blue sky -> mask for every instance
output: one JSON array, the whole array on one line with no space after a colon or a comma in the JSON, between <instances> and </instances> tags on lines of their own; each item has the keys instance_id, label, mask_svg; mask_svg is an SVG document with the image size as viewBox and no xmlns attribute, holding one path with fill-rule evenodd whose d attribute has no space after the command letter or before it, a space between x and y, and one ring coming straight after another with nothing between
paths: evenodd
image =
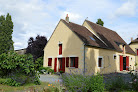
<instances>
[{"instance_id":1,"label":"blue sky","mask_svg":"<svg viewBox=\"0 0 138 92\"><path fill-rule=\"evenodd\" d=\"M0 0L0 15L4 15L8 13L12 14L12 19L14 23L14 30L13 35L14 47L15 49L19 49L26 48L27 46L27 42L30 37L35 37L38 35L37 34L45 36L49 39L57 24L61 18L64 19L67 13L69 15L70 21L82 25L83 21L88 17L88 21L89 20L93 22L96 22L98 18L101 18L104 22L104 26L115 31L128 43L130 42L131 37L136 38L138 34L138 0Z\"/></svg>"}]
</instances>

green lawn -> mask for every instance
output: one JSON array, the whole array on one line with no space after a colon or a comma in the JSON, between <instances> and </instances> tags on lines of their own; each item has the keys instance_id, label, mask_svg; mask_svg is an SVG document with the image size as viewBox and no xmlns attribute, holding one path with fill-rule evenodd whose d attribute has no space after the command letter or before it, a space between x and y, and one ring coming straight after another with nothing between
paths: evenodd
<instances>
[{"instance_id":1,"label":"green lawn","mask_svg":"<svg viewBox=\"0 0 138 92\"><path fill-rule=\"evenodd\" d=\"M35 91L42 92L43 90L43 88L48 88L48 84L50 83L45 82L41 82L41 85L29 84L27 84L23 86L17 87L13 87L5 85L0 84L0 92L14 92L18 91L19 92L19 91L30 92Z\"/></svg>"}]
</instances>

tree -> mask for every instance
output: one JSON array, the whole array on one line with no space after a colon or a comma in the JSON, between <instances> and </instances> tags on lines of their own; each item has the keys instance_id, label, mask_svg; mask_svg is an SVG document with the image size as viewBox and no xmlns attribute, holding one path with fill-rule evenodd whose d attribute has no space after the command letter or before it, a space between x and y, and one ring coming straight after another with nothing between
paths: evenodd
<instances>
[{"instance_id":1,"label":"tree","mask_svg":"<svg viewBox=\"0 0 138 92\"><path fill-rule=\"evenodd\" d=\"M13 24L12 19L10 14L8 13L6 16L6 17L3 15L0 16L0 54L4 53L8 53L10 50L14 50L12 37L13 29Z\"/></svg>"},{"instance_id":2,"label":"tree","mask_svg":"<svg viewBox=\"0 0 138 92\"><path fill-rule=\"evenodd\" d=\"M26 54L28 54L29 53L33 55L34 61L38 58L43 56L44 55L44 51L43 50L47 42L47 38L45 36L41 36L37 35L37 37L35 39L32 37L29 38L28 42L28 46L26 50Z\"/></svg>"},{"instance_id":3,"label":"tree","mask_svg":"<svg viewBox=\"0 0 138 92\"><path fill-rule=\"evenodd\" d=\"M98 24L102 26L104 25L104 23L100 18L98 19L97 20L96 24Z\"/></svg>"}]
</instances>

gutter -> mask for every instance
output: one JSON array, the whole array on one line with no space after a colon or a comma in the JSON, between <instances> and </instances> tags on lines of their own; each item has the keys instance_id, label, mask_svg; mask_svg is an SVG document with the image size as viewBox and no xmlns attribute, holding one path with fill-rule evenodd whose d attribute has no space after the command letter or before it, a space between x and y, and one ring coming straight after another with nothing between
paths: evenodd
<instances>
[{"instance_id":1,"label":"gutter","mask_svg":"<svg viewBox=\"0 0 138 92\"><path fill-rule=\"evenodd\" d=\"M85 76L85 69L86 71L85 66L85 48L86 44L84 42L84 69L83 73Z\"/></svg>"}]
</instances>

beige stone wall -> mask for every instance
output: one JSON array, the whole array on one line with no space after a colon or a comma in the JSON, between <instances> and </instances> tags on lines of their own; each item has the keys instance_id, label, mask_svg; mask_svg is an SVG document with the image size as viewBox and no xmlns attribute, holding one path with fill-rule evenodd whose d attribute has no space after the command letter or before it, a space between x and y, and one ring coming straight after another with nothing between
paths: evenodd
<instances>
[{"instance_id":1,"label":"beige stone wall","mask_svg":"<svg viewBox=\"0 0 138 92\"><path fill-rule=\"evenodd\" d=\"M83 48L84 50L83 42L77 37L75 33L74 33L61 21L60 21L55 30L53 34L47 44L45 48L44 49L44 63L43 61L44 65L42 66L47 67L48 67L48 58L51 57L52 59L52 67L50 68L54 69L54 59L57 57L79 57L79 64L78 68L65 68L65 72L68 72L69 74L70 70L72 71L76 71L82 69L83 69L84 65L83 67L84 63L83 65L83 50L84 52ZM58 47L59 42L62 43L62 55L59 55L59 45ZM58 65L57 68L58 70ZM57 63L59 63L58 61ZM66 66L66 63L65 64Z\"/></svg>"},{"instance_id":2,"label":"beige stone wall","mask_svg":"<svg viewBox=\"0 0 138 92\"><path fill-rule=\"evenodd\" d=\"M135 56L133 55L128 54L124 54L111 50L97 48L91 47L89 47L87 45L86 50L86 67L87 69L86 74L98 73L97 72L104 74L102 73L106 74L104 73L119 72L120 70L120 56L118 55L123 55L124 57L129 56L129 65L131 65L131 68L134 69L136 68L134 67L135 61ZM101 68L98 67L98 57L102 57L103 59L103 67ZM116 57L118 58L114 59L114 55L118 56Z\"/></svg>"},{"instance_id":3,"label":"beige stone wall","mask_svg":"<svg viewBox=\"0 0 138 92\"><path fill-rule=\"evenodd\" d=\"M136 49L138 49L138 43L133 43L129 45L135 53L137 53ZM136 62L137 64L136 68L138 69L138 56L134 57L136 58Z\"/></svg>"},{"instance_id":4,"label":"beige stone wall","mask_svg":"<svg viewBox=\"0 0 138 92\"><path fill-rule=\"evenodd\" d=\"M19 50L15 50L16 53L22 55L26 53L26 49L23 49Z\"/></svg>"}]
</instances>

